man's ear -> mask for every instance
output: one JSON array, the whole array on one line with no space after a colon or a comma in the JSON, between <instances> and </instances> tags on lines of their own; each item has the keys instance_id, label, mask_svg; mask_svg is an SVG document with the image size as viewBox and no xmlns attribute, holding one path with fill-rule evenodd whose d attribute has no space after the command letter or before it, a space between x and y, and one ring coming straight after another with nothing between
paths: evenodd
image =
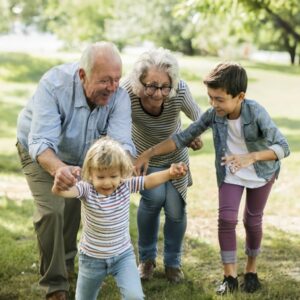
<instances>
[{"instance_id":1,"label":"man's ear","mask_svg":"<svg viewBox=\"0 0 300 300\"><path fill-rule=\"evenodd\" d=\"M84 82L86 77L86 73L85 73L84 69L80 68L78 72L79 72L79 76L81 81Z\"/></svg>"}]
</instances>

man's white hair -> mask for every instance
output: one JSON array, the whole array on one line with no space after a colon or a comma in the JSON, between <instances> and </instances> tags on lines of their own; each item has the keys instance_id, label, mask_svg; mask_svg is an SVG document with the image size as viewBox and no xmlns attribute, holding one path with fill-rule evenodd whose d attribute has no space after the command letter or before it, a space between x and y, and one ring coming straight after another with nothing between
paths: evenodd
<instances>
[{"instance_id":1,"label":"man's white hair","mask_svg":"<svg viewBox=\"0 0 300 300\"><path fill-rule=\"evenodd\" d=\"M88 45L83 52L80 59L79 64L79 68L83 69L88 77L90 76L95 62L95 58L97 54L106 54L118 57L121 60L120 54L118 48L113 43L105 41L100 41L102 42L98 42Z\"/></svg>"}]
</instances>

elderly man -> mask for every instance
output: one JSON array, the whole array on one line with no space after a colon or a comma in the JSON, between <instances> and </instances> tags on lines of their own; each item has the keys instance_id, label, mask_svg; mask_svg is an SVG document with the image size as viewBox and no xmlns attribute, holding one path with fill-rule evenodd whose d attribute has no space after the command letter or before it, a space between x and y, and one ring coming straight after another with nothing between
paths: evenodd
<instances>
[{"instance_id":1,"label":"elderly man","mask_svg":"<svg viewBox=\"0 0 300 300\"><path fill-rule=\"evenodd\" d=\"M46 289L46 299L67 299L69 287L68 277L74 270L74 258L77 252L77 234L80 222L80 206L76 200L61 201L59 197L52 194L53 177L55 176L61 189L71 186L76 179L72 174L72 167L82 165L86 153L92 143L101 136L107 135L120 142L131 155L135 157L135 148L131 138L131 109L129 97L126 91L119 87L119 82L122 72L122 62L117 48L109 42L100 42L88 46L83 53L79 63L66 64L54 67L43 76L34 95L19 115L17 129L17 146L23 170L34 198L35 210L33 220L40 252L40 285Z\"/></svg>"}]
</instances>

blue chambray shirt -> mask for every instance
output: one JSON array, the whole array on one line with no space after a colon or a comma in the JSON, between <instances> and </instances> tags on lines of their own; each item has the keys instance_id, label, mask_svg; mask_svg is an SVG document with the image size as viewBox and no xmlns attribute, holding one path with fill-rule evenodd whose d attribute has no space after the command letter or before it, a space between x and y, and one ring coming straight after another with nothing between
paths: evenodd
<instances>
[{"instance_id":1,"label":"blue chambray shirt","mask_svg":"<svg viewBox=\"0 0 300 300\"><path fill-rule=\"evenodd\" d=\"M272 149L275 153L278 159L274 161L259 161L254 163L254 167L258 177L265 178L268 182L274 175L278 176L280 169L280 160L290 154L288 143L286 139L281 133L274 123L265 109L260 104L253 100L244 99L241 108L241 120L242 130L249 153L250 152ZM181 132L172 136L172 137L178 149L188 145L193 139L201 134L209 128L212 128L214 145L216 155L215 160L216 174L219 187L224 180L226 175L225 166L221 166L221 159L225 154L227 145L228 125L227 117L221 117L217 116L214 108L209 108L198 120L191 124L188 128Z\"/></svg>"},{"instance_id":2,"label":"blue chambray shirt","mask_svg":"<svg viewBox=\"0 0 300 300\"><path fill-rule=\"evenodd\" d=\"M108 105L104 106L99 106L91 111L87 103L79 76L78 71L78 63L71 63L58 66L51 69L42 77L38 85L36 92L19 115L17 127L17 139L28 151L33 160L47 148L51 148L61 160L70 165L82 165L85 155L90 146L95 140L104 135L107 135L121 143L125 150L129 151L132 156L136 156L136 150L131 138L131 106L128 94L124 89L119 87L117 91L112 95Z\"/></svg>"}]
</instances>

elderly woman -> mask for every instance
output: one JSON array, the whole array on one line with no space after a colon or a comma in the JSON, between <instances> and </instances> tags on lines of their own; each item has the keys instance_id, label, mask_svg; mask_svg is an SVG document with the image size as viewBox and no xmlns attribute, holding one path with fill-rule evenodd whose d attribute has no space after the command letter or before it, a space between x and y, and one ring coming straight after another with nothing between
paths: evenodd
<instances>
[{"instance_id":1,"label":"elderly woman","mask_svg":"<svg viewBox=\"0 0 300 300\"><path fill-rule=\"evenodd\" d=\"M151 50L142 54L135 63L132 71L126 79L121 84L128 92L131 98L132 114L132 137L139 154L174 134L182 130L180 114L181 110L190 120L194 121L200 117L201 111L197 104L194 100L186 83L179 79L179 69L177 60L168 50L161 48L156 50ZM164 233L164 261L166 278L171 282L178 283L184 278L181 266L182 245L187 223L186 216L186 203L187 187L192 184L190 172L185 176L177 180L173 180L152 189L142 191L140 204L138 210L138 232L139 270L141 279L148 280L152 278L154 269L156 266L157 244L160 220L160 213L163 207L165 216ZM188 148L184 148L167 155L157 156L150 160L147 170L137 170L137 174L144 173L150 173L169 168L171 163L183 161L188 165L189 161L188 154ZM200 138L196 138L190 146L194 149L199 149L202 145Z\"/></svg>"}]
</instances>

